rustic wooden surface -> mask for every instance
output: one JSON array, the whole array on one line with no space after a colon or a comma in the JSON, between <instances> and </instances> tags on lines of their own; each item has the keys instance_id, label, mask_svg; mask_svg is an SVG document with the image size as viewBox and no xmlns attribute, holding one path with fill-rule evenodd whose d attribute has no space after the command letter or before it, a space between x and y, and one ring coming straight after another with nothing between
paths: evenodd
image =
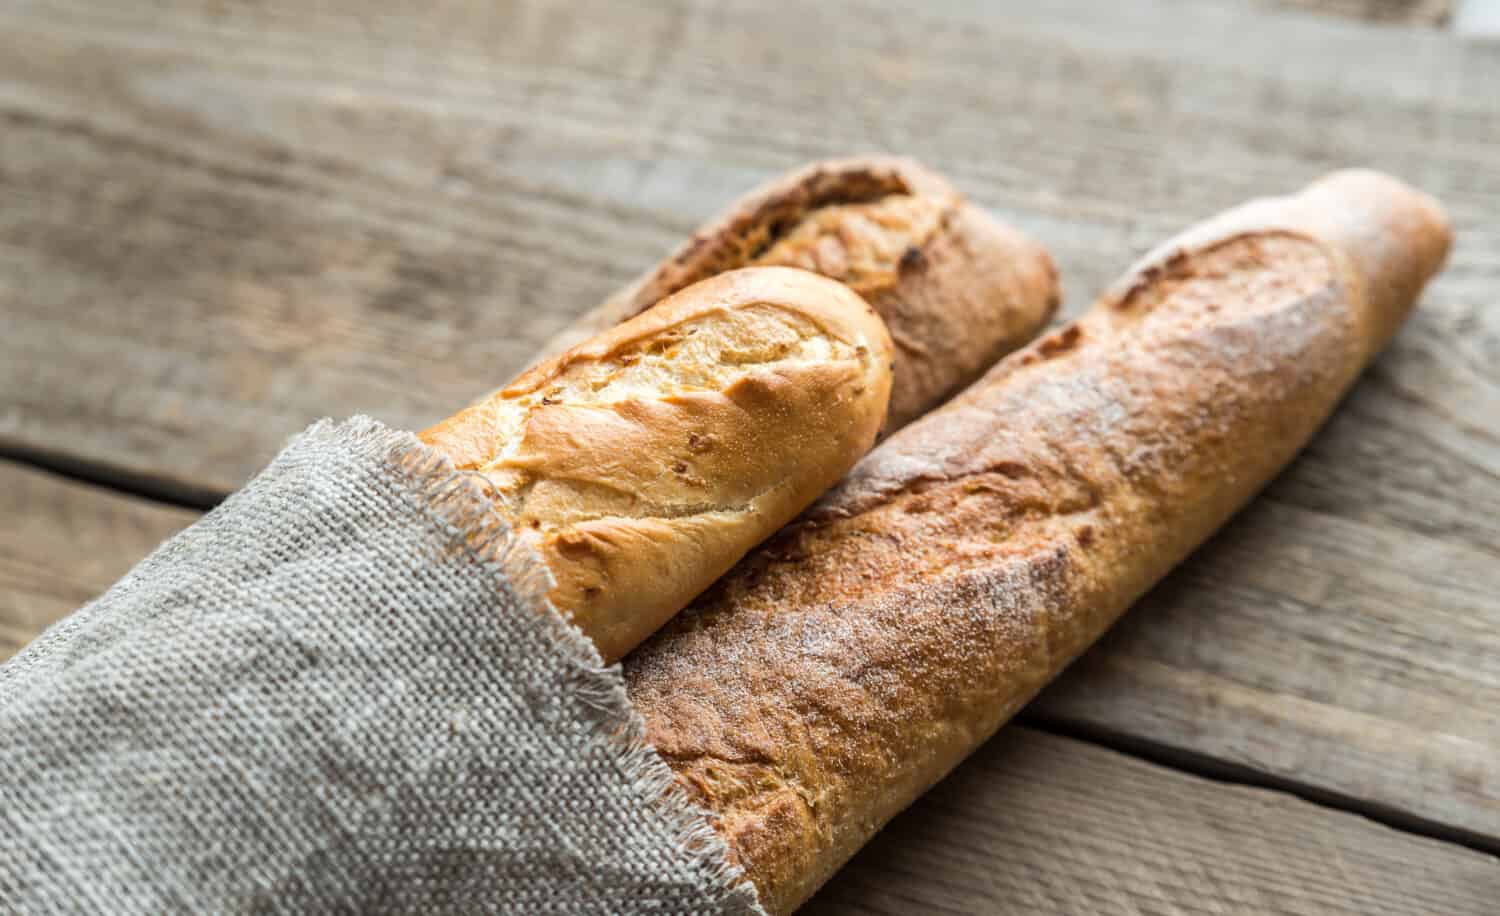
<instances>
[{"instance_id":1,"label":"rustic wooden surface","mask_svg":"<svg viewBox=\"0 0 1500 916\"><path fill-rule=\"evenodd\" d=\"M0 570L0 662L12 655L46 626L96 596L166 538L193 521L199 513L62 478L10 462L0 461Z\"/></svg>"},{"instance_id":2,"label":"rustic wooden surface","mask_svg":"<svg viewBox=\"0 0 1500 916\"><path fill-rule=\"evenodd\" d=\"M5 5L0 93L0 294L11 326L0 345L0 446L121 472L197 498L234 488L309 419L358 409L407 426L429 422L512 371L538 341L666 250L705 215L761 177L810 158L870 148L908 151L953 174L967 191L1053 246L1077 306L1149 242L1248 195L1287 189L1351 160L1382 166L1451 199L1466 237L1459 264L1493 271L1493 228L1482 223L1497 207L1495 53L1428 30L1375 30L1324 17L1269 16L1241 3L1054 3L1018 10L951 3L882 6L880 0L769 19L752 2L615 4L381 3L379 16L350 1L342 14L312 14L292 0L241 7L177 0L173 8L83 2ZM1430 304L1428 321L1469 319L1477 303L1454 287Z\"/></svg>"},{"instance_id":3,"label":"rustic wooden surface","mask_svg":"<svg viewBox=\"0 0 1500 916\"><path fill-rule=\"evenodd\" d=\"M145 493L205 507L237 485L311 418L359 411L415 428L504 380L539 341L653 260L700 220L762 177L814 157L866 150L907 152L950 174L971 196L1045 241L1058 257L1073 312L1150 242L1248 195L1289 190L1327 169L1355 163L1385 167L1445 199L1460 239L1447 274L1303 458L1026 713L1029 722L1218 777L1276 786L1413 831L1500 852L1500 308L1500 47L1425 27L1374 26L1257 1L973 5L862 0L777 18L745 0L637 5L472 2L233 6L178 0L162 5L33 2L0 6L0 452ZM0 465L0 657L123 571L192 513L11 465ZM996 830L1037 835L1034 857L1053 844L1057 882L1105 868L1105 845L1090 859L1068 779L1115 780L1111 766L1087 764L1051 784L1075 829L1048 824L1048 804L999 820L1011 802L904 819L867 862L910 861L900 893L873 867L829 897L854 911L898 912L882 900L950 901L960 866L930 876L932 832L952 834L953 857L983 883ZM1141 847L1124 868L1172 885L1171 895L1122 898L1125 912L1225 912L1271 869L1291 888L1314 888L1326 873L1312 850L1228 872L1207 831L1201 843ZM1222 784L1165 775L1151 806L1104 823L1170 826L1192 809L1233 821L1247 796ZM1383 852L1348 872L1357 876L1441 857L1500 897L1498 866L1449 842L1409 854L1371 839ZM1282 799L1332 835L1323 858L1366 847L1356 821ZM1021 768L1053 765L1059 738L1020 739L1003 754ZM1269 848L1290 843L1265 817L1233 823ZM1283 910L1335 907L1291 892ZM1151 869L1162 856L1187 857L1170 873ZM1386 912L1436 911L1387 899ZM1320 0L1323 12L1364 13Z\"/></svg>"},{"instance_id":4,"label":"rustic wooden surface","mask_svg":"<svg viewBox=\"0 0 1500 916\"><path fill-rule=\"evenodd\" d=\"M1494 859L1265 790L1231 786L1169 770L1087 744L1014 725L993 739L864 848L804 909L806 916L1005 913L1074 916L1078 914L1286 914L1493 914L1498 880Z\"/></svg>"}]
</instances>

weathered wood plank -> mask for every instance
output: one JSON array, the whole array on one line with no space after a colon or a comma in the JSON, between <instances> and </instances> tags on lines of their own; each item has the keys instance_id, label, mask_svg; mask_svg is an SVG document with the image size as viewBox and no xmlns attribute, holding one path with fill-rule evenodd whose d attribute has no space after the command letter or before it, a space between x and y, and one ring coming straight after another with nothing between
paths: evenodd
<instances>
[{"instance_id":1,"label":"weathered wood plank","mask_svg":"<svg viewBox=\"0 0 1500 916\"><path fill-rule=\"evenodd\" d=\"M1500 729L1500 601L1497 597L1495 540L1466 545L1309 510L1283 500L1283 492L1297 490L1305 460L1126 615L1120 624L1030 707L1030 714L1130 740L1142 738L1170 750L1247 768L1413 822L1431 822L1500 850L1500 785L1495 758Z\"/></svg>"},{"instance_id":2,"label":"weathered wood plank","mask_svg":"<svg viewBox=\"0 0 1500 916\"><path fill-rule=\"evenodd\" d=\"M804 914L1015 913L1069 915L1087 913L1174 914L1490 914L1500 887L1500 861L1480 853L1400 832L1276 792L1228 785L1168 770L1094 746L1013 726L1005 730L883 831L806 906Z\"/></svg>"},{"instance_id":3,"label":"weathered wood plank","mask_svg":"<svg viewBox=\"0 0 1500 916\"><path fill-rule=\"evenodd\" d=\"M508 376L535 343L663 251L700 219L761 177L811 157L880 148L919 155L1054 248L1076 309L1142 248L1199 217L1257 193L1286 190L1329 168L1359 162L1392 170L1446 199L1459 225L1454 261L1413 320L1300 462L1238 523L1126 619L1122 629L1039 703L1039 714L1228 762L1492 840L1500 837L1497 701L1500 570L1500 309L1491 308L1500 274L1500 55L1428 30L1377 29L1326 18L1258 15L1241 4L1055 2L1012 8L867 0L773 18L751 2L439 4L305 6L285 0L243 8L176 0L170 13L120 4L38 3L0 7L0 194L0 447L60 455L204 494L231 489L312 417L363 410L402 425L421 425Z\"/></svg>"},{"instance_id":4,"label":"weathered wood plank","mask_svg":"<svg viewBox=\"0 0 1500 916\"><path fill-rule=\"evenodd\" d=\"M0 347L0 445L77 456L196 491L232 489L304 423L322 414L367 411L405 426L425 423L507 377L537 341L655 257L701 217L763 176L807 158L877 147L911 152L954 174L976 197L1022 223L1056 249L1076 305L1148 242L1252 193L1285 189L1333 165L1369 159L1456 201L1462 228L1477 233L1499 198L1494 55L1435 36L1361 29L1330 20L1255 17L1236 5L1059 3L1028 10L856 2L795 17L769 17L751 3L678 3L651 6L453 3L350 5L314 16L290 1L239 8L179 0L171 12L125 4L37 3L6 7L0 62L0 190L0 298L11 326ZM1497 246L1492 228L1472 252L1493 273ZM1473 305L1448 294L1433 304L1465 319Z\"/></svg>"},{"instance_id":5,"label":"weathered wood plank","mask_svg":"<svg viewBox=\"0 0 1500 916\"><path fill-rule=\"evenodd\" d=\"M61 478L14 463L0 461L0 570L0 663L12 655L49 625L102 592L159 543L198 517L196 512L165 506Z\"/></svg>"}]
</instances>

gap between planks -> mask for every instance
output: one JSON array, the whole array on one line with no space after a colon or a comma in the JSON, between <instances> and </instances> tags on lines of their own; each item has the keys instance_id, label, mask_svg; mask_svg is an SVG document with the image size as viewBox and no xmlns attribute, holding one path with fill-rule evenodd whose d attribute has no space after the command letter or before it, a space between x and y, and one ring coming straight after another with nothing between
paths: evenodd
<instances>
[{"instance_id":1,"label":"gap between planks","mask_svg":"<svg viewBox=\"0 0 1500 916\"><path fill-rule=\"evenodd\" d=\"M1431 820L1372 801L1337 792L1190 750L1161 743L1144 736L1111 730L1094 723L1074 721L1027 705L1009 724L1107 749L1175 771L1223 784L1270 790L1292 796L1322 808L1357 815L1400 832L1464 847L1500 859L1500 839Z\"/></svg>"},{"instance_id":2,"label":"gap between planks","mask_svg":"<svg viewBox=\"0 0 1500 916\"><path fill-rule=\"evenodd\" d=\"M207 512L226 499L227 494L171 475L140 473L124 466L44 448L15 443L0 444L0 460L43 471L64 479L111 490L117 493L168 506Z\"/></svg>"}]
</instances>

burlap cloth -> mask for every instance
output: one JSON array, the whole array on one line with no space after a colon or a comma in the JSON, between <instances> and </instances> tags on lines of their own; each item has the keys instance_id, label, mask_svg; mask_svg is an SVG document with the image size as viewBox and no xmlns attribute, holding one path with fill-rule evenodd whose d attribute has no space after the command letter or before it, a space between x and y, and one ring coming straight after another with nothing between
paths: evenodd
<instances>
[{"instance_id":1,"label":"burlap cloth","mask_svg":"<svg viewBox=\"0 0 1500 916\"><path fill-rule=\"evenodd\" d=\"M0 910L28 913L244 912L758 913L752 889L724 862L722 845L696 810L672 789L669 769L642 740L643 724L628 704L619 670L602 666L593 645L541 603L546 571L515 548L477 486L411 436L359 419L313 425L240 492L151 555L100 598L60 622L0 669Z\"/></svg>"}]
</instances>

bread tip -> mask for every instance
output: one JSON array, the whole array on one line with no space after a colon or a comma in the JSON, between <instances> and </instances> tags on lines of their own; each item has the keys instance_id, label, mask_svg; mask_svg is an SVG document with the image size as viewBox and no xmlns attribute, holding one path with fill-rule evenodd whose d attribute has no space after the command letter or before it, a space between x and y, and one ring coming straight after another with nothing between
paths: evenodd
<instances>
[{"instance_id":1,"label":"bread tip","mask_svg":"<svg viewBox=\"0 0 1500 916\"><path fill-rule=\"evenodd\" d=\"M1424 263L1428 266L1427 277L1435 274L1445 260L1452 243L1453 233L1452 222L1446 210L1437 198L1388 173L1370 167L1349 167L1330 172L1310 184L1303 192L1316 195L1327 194L1358 205L1392 220L1398 220L1411 226L1413 240L1425 242Z\"/></svg>"}]
</instances>

